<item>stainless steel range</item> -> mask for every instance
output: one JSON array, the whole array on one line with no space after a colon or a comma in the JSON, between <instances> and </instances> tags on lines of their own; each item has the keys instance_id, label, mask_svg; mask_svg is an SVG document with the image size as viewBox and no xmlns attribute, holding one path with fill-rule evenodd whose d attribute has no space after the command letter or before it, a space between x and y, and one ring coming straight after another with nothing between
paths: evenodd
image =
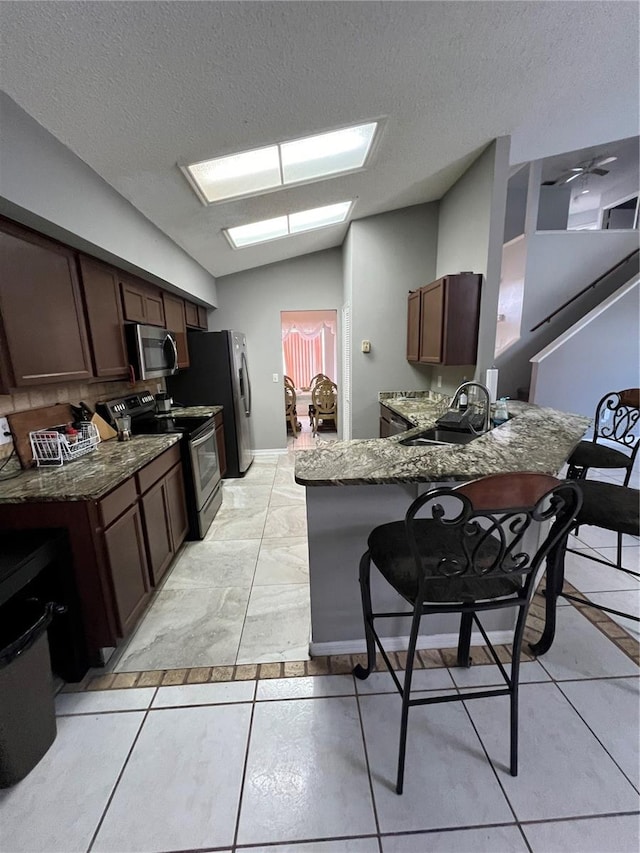
<instances>
[{"instance_id":1,"label":"stainless steel range","mask_svg":"<svg viewBox=\"0 0 640 853\"><path fill-rule=\"evenodd\" d=\"M190 529L188 539L203 539L222 502L222 490L215 435L214 415L195 414L188 408L179 407L163 413L157 413L154 397L147 391L103 403L96 406L100 414L113 425L117 416L127 415L131 416L131 430L133 434L167 434L176 433L181 435L181 449Z\"/></svg>"}]
</instances>

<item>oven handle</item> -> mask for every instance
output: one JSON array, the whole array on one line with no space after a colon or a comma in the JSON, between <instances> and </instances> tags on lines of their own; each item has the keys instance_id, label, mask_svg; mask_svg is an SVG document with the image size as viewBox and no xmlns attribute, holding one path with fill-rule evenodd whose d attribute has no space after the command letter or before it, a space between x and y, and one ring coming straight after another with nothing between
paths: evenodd
<instances>
[{"instance_id":1,"label":"oven handle","mask_svg":"<svg viewBox=\"0 0 640 853\"><path fill-rule=\"evenodd\" d=\"M195 440L190 441L191 447L197 447L203 444L210 439L215 436L215 427L212 431L207 433L203 436Z\"/></svg>"}]
</instances>

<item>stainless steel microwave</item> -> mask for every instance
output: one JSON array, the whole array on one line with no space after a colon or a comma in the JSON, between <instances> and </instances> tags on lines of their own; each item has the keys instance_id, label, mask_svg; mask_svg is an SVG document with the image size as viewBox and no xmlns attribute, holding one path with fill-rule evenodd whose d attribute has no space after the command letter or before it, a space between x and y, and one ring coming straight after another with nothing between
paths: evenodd
<instances>
[{"instance_id":1,"label":"stainless steel microwave","mask_svg":"<svg viewBox=\"0 0 640 853\"><path fill-rule=\"evenodd\" d=\"M154 379L175 374L178 370L178 359L176 339L175 333L159 327L139 324L127 324L126 330L129 359L134 371L136 380Z\"/></svg>"}]
</instances>

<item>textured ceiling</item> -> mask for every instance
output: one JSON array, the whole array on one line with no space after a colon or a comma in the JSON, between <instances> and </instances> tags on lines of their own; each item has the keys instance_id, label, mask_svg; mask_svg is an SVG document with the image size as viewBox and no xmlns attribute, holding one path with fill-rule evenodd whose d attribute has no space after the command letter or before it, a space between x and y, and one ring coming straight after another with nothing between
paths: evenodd
<instances>
[{"instance_id":1,"label":"textured ceiling","mask_svg":"<svg viewBox=\"0 0 640 853\"><path fill-rule=\"evenodd\" d=\"M497 135L512 134L512 163L533 159L636 134L638 119L638 5L633 2L55 2L0 2L3 45L2 85L9 95L215 276L342 244L347 226L338 226L248 249L231 250L220 229L355 197L354 219L439 198L484 145ZM381 116L388 118L372 164L364 172L205 208L194 195L176 165L301 136Z\"/></svg>"}]
</instances>

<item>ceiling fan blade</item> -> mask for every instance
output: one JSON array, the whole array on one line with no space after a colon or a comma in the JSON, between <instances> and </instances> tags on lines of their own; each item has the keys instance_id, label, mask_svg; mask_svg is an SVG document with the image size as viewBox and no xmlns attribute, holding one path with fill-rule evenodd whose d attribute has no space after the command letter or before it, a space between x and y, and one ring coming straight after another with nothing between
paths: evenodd
<instances>
[{"instance_id":1,"label":"ceiling fan blade","mask_svg":"<svg viewBox=\"0 0 640 853\"><path fill-rule=\"evenodd\" d=\"M543 182L543 186L551 186L560 185L571 181L579 176L584 173L584 169L580 168L580 170L574 169L566 172L562 174L554 180L550 180Z\"/></svg>"},{"instance_id":2,"label":"ceiling fan blade","mask_svg":"<svg viewBox=\"0 0 640 853\"><path fill-rule=\"evenodd\" d=\"M588 171L592 174L595 174L601 176L607 175L609 172L609 170L595 167Z\"/></svg>"}]
</instances>

